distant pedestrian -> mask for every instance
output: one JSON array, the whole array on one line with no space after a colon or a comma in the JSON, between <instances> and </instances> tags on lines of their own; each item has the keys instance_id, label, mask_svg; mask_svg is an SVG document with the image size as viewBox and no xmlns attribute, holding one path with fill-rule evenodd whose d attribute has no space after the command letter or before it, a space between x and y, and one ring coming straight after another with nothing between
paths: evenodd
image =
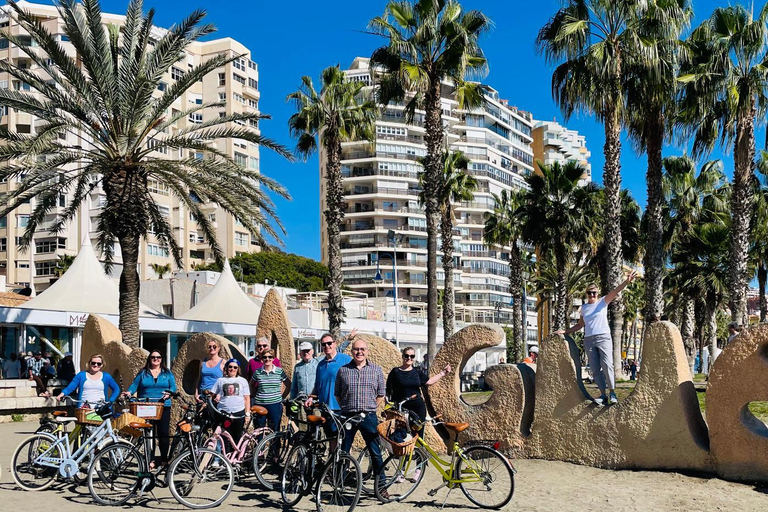
<instances>
[{"instance_id":1,"label":"distant pedestrian","mask_svg":"<svg viewBox=\"0 0 768 512\"><path fill-rule=\"evenodd\" d=\"M733 322L731 322L728 327L729 333L728 339L727 340L727 344L730 344L733 339L740 334L740 327L737 323Z\"/></svg>"},{"instance_id":2,"label":"distant pedestrian","mask_svg":"<svg viewBox=\"0 0 768 512\"><path fill-rule=\"evenodd\" d=\"M28 362L28 380L35 382L37 390L38 396L44 396L47 392L47 385L48 377L45 371L45 362L42 358L42 353L38 351L34 353L33 359Z\"/></svg>"},{"instance_id":3,"label":"distant pedestrian","mask_svg":"<svg viewBox=\"0 0 768 512\"><path fill-rule=\"evenodd\" d=\"M77 372L76 372L73 360L73 354L70 352L66 352L63 358L59 362L57 366L57 374L59 379L69 382L74 378Z\"/></svg>"},{"instance_id":4,"label":"distant pedestrian","mask_svg":"<svg viewBox=\"0 0 768 512\"><path fill-rule=\"evenodd\" d=\"M629 364L630 375L630 379L631 381L635 381L636 380L637 370L637 364L635 360L631 360Z\"/></svg>"},{"instance_id":5,"label":"distant pedestrian","mask_svg":"<svg viewBox=\"0 0 768 512\"><path fill-rule=\"evenodd\" d=\"M11 353L10 357L3 362L3 378L8 379L18 379L21 374L21 365L16 354L17 353Z\"/></svg>"},{"instance_id":6,"label":"distant pedestrian","mask_svg":"<svg viewBox=\"0 0 768 512\"><path fill-rule=\"evenodd\" d=\"M535 365L537 362L539 350L538 345L532 345L529 350L528 356L522 362L531 365Z\"/></svg>"},{"instance_id":7,"label":"distant pedestrian","mask_svg":"<svg viewBox=\"0 0 768 512\"><path fill-rule=\"evenodd\" d=\"M570 329L557 331L557 334L571 334L583 328L585 329L584 348L597 385L602 395L594 401L602 405L608 402L614 404L618 402L615 392L615 381L613 363L613 346L608 318L608 306L618 295L623 289L633 281L636 275L635 271L630 271L627 279L616 288L598 299L598 288L596 284L590 284L587 289L587 299L580 309L580 318L577 324ZM606 395L606 387L608 390L609 396Z\"/></svg>"}]
</instances>

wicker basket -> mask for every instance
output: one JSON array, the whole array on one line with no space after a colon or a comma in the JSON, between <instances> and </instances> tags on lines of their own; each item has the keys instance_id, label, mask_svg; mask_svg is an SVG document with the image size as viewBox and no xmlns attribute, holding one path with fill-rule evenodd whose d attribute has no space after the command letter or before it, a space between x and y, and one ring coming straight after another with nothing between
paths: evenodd
<instances>
[{"instance_id":1,"label":"wicker basket","mask_svg":"<svg viewBox=\"0 0 768 512\"><path fill-rule=\"evenodd\" d=\"M130 413L142 420L158 420L162 417L164 406L164 402L130 402Z\"/></svg>"},{"instance_id":2,"label":"wicker basket","mask_svg":"<svg viewBox=\"0 0 768 512\"><path fill-rule=\"evenodd\" d=\"M392 418L379 424L377 428L382 443L387 451L394 456L402 456L411 454L418 439L418 435L414 434L411 440L400 443L394 441L390 439L390 435L399 428L408 428L407 423L398 418Z\"/></svg>"},{"instance_id":3,"label":"wicker basket","mask_svg":"<svg viewBox=\"0 0 768 512\"><path fill-rule=\"evenodd\" d=\"M75 410L75 416L78 423L86 425L100 425L103 421L103 419L97 415L95 413L92 409L88 408L79 408Z\"/></svg>"},{"instance_id":4,"label":"wicker basket","mask_svg":"<svg viewBox=\"0 0 768 512\"><path fill-rule=\"evenodd\" d=\"M130 413L124 413L112 422L113 429L136 438L141 437L141 431L130 427L130 423L137 422L143 422L142 419Z\"/></svg>"}]
</instances>

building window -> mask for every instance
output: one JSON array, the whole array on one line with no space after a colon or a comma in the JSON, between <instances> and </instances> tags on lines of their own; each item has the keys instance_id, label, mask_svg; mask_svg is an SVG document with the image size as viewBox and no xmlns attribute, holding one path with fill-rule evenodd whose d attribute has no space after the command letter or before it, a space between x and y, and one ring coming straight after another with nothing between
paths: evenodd
<instances>
[{"instance_id":1,"label":"building window","mask_svg":"<svg viewBox=\"0 0 768 512\"><path fill-rule=\"evenodd\" d=\"M204 253L204 251L196 250L190 250L190 258L195 259L201 259L201 260L205 258Z\"/></svg>"},{"instance_id":2,"label":"building window","mask_svg":"<svg viewBox=\"0 0 768 512\"><path fill-rule=\"evenodd\" d=\"M259 128L258 121L259 120L251 119L249 121L249 126L254 129L258 129Z\"/></svg>"},{"instance_id":3,"label":"building window","mask_svg":"<svg viewBox=\"0 0 768 512\"><path fill-rule=\"evenodd\" d=\"M197 160L203 160L203 159L204 156L202 152L197 152L194 154L194 158Z\"/></svg>"},{"instance_id":4,"label":"building window","mask_svg":"<svg viewBox=\"0 0 768 512\"><path fill-rule=\"evenodd\" d=\"M174 80L179 80L183 78L185 73L182 70L172 66L171 71L171 78Z\"/></svg>"},{"instance_id":5,"label":"building window","mask_svg":"<svg viewBox=\"0 0 768 512\"><path fill-rule=\"evenodd\" d=\"M226 84L226 74L224 73L218 73L218 86L221 87L225 86Z\"/></svg>"},{"instance_id":6,"label":"building window","mask_svg":"<svg viewBox=\"0 0 768 512\"><path fill-rule=\"evenodd\" d=\"M258 101L253 99L248 98L248 106L253 109L258 110L259 106L258 105Z\"/></svg>"},{"instance_id":7,"label":"building window","mask_svg":"<svg viewBox=\"0 0 768 512\"><path fill-rule=\"evenodd\" d=\"M159 245L155 244L147 244L147 251L148 255L153 256L168 257L169 255L168 249Z\"/></svg>"},{"instance_id":8,"label":"building window","mask_svg":"<svg viewBox=\"0 0 768 512\"><path fill-rule=\"evenodd\" d=\"M196 243L196 233L192 232L190 232L189 235L189 242L192 243Z\"/></svg>"},{"instance_id":9,"label":"building window","mask_svg":"<svg viewBox=\"0 0 768 512\"><path fill-rule=\"evenodd\" d=\"M3 38L1 39L0 40L0 49L8 49L9 47L9 42L7 39Z\"/></svg>"},{"instance_id":10,"label":"building window","mask_svg":"<svg viewBox=\"0 0 768 512\"><path fill-rule=\"evenodd\" d=\"M257 68L257 64L253 61L249 59L248 62L248 67L251 69L256 70Z\"/></svg>"},{"instance_id":11,"label":"building window","mask_svg":"<svg viewBox=\"0 0 768 512\"><path fill-rule=\"evenodd\" d=\"M148 188L149 192L157 194L166 196L170 195L170 190L167 184L160 182L156 180L148 180Z\"/></svg>"},{"instance_id":12,"label":"building window","mask_svg":"<svg viewBox=\"0 0 768 512\"><path fill-rule=\"evenodd\" d=\"M149 139L147 143L147 149L158 151L159 153L167 155L168 153L168 146L161 146L162 142L156 139Z\"/></svg>"},{"instance_id":13,"label":"building window","mask_svg":"<svg viewBox=\"0 0 768 512\"><path fill-rule=\"evenodd\" d=\"M225 102L226 100L226 93L222 93L224 92L218 94L220 103L221 102Z\"/></svg>"},{"instance_id":14,"label":"building window","mask_svg":"<svg viewBox=\"0 0 768 512\"><path fill-rule=\"evenodd\" d=\"M257 80L252 78L248 78L248 86L254 89L258 89L258 82Z\"/></svg>"},{"instance_id":15,"label":"building window","mask_svg":"<svg viewBox=\"0 0 768 512\"><path fill-rule=\"evenodd\" d=\"M237 93L233 93L234 100L242 104L246 104L246 98L242 95Z\"/></svg>"},{"instance_id":16,"label":"building window","mask_svg":"<svg viewBox=\"0 0 768 512\"><path fill-rule=\"evenodd\" d=\"M210 213L212 214L208 214L208 220L211 222L216 222L216 217L215 213Z\"/></svg>"},{"instance_id":17,"label":"building window","mask_svg":"<svg viewBox=\"0 0 768 512\"><path fill-rule=\"evenodd\" d=\"M159 91L164 92L166 91L167 87L167 83L161 81L161 82L158 83L157 88Z\"/></svg>"},{"instance_id":18,"label":"building window","mask_svg":"<svg viewBox=\"0 0 768 512\"><path fill-rule=\"evenodd\" d=\"M242 85L246 85L246 79L236 73L233 73L233 78L234 80Z\"/></svg>"},{"instance_id":19,"label":"building window","mask_svg":"<svg viewBox=\"0 0 768 512\"><path fill-rule=\"evenodd\" d=\"M35 254L47 254L56 252L57 249L66 249L66 238L58 238L54 239L35 240Z\"/></svg>"},{"instance_id":20,"label":"building window","mask_svg":"<svg viewBox=\"0 0 768 512\"><path fill-rule=\"evenodd\" d=\"M165 217L170 217L170 209L168 206L158 205L158 209L160 214Z\"/></svg>"},{"instance_id":21,"label":"building window","mask_svg":"<svg viewBox=\"0 0 768 512\"><path fill-rule=\"evenodd\" d=\"M249 157L249 165L250 169L258 171L259 169L259 159L255 157Z\"/></svg>"},{"instance_id":22,"label":"building window","mask_svg":"<svg viewBox=\"0 0 768 512\"><path fill-rule=\"evenodd\" d=\"M7 226L7 217L4 217L0 218L0 228L6 228Z\"/></svg>"},{"instance_id":23,"label":"building window","mask_svg":"<svg viewBox=\"0 0 768 512\"><path fill-rule=\"evenodd\" d=\"M243 154L236 152L234 154L234 159L235 163L245 168L248 164L248 156Z\"/></svg>"},{"instance_id":24,"label":"building window","mask_svg":"<svg viewBox=\"0 0 768 512\"><path fill-rule=\"evenodd\" d=\"M235 232L235 245L240 246L247 246L249 241L249 234L247 233Z\"/></svg>"},{"instance_id":25,"label":"building window","mask_svg":"<svg viewBox=\"0 0 768 512\"><path fill-rule=\"evenodd\" d=\"M36 262L35 265L36 272L36 276L51 276L55 275L56 267L56 262Z\"/></svg>"},{"instance_id":26,"label":"building window","mask_svg":"<svg viewBox=\"0 0 768 512\"><path fill-rule=\"evenodd\" d=\"M20 228L26 228L28 225L30 216L28 215L17 215L17 227Z\"/></svg>"},{"instance_id":27,"label":"building window","mask_svg":"<svg viewBox=\"0 0 768 512\"><path fill-rule=\"evenodd\" d=\"M6 252L7 250L7 238L0 238L0 252Z\"/></svg>"},{"instance_id":28,"label":"building window","mask_svg":"<svg viewBox=\"0 0 768 512\"><path fill-rule=\"evenodd\" d=\"M191 113L188 118L189 122L190 122L194 124L199 124L203 122L203 117L202 113Z\"/></svg>"},{"instance_id":29,"label":"building window","mask_svg":"<svg viewBox=\"0 0 768 512\"><path fill-rule=\"evenodd\" d=\"M244 71L246 71L246 60L243 58L238 58L232 62L234 68Z\"/></svg>"}]
</instances>

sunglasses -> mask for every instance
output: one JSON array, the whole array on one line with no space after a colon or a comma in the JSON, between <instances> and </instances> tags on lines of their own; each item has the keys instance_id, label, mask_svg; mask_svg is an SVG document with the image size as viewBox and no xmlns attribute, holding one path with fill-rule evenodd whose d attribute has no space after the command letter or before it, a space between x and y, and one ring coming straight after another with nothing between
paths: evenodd
<instances>
[{"instance_id":1,"label":"sunglasses","mask_svg":"<svg viewBox=\"0 0 768 512\"><path fill-rule=\"evenodd\" d=\"M257 345L258 348L266 348L269 346L265 344L263 345Z\"/></svg>"},{"instance_id":2,"label":"sunglasses","mask_svg":"<svg viewBox=\"0 0 768 512\"><path fill-rule=\"evenodd\" d=\"M161 360L162 358L162 356L151 356L150 359L153 360Z\"/></svg>"},{"instance_id":3,"label":"sunglasses","mask_svg":"<svg viewBox=\"0 0 768 512\"><path fill-rule=\"evenodd\" d=\"M211 349L218 349L218 346L214 345L210 345L206 348Z\"/></svg>"},{"instance_id":4,"label":"sunglasses","mask_svg":"<svg viewBox=\"0 0 768 512\"><path fill-rule=\"evenodd\" d=\"M226 369L229 370L235 369L235 370L239 369L239 366L235 366L229 365L231 366L227 366Z\"/></svg>"},{"instance_id":5,"label":"sunglasses","mask_svg":"<svg viewBox=\"0 0 768 512\"><path fill-rule=\"evenodd\" d=\"M265 356L261 359L266 360L272 360L275 358L272 356Z\"/></svg>"},{"instance_id":6,"label":"sunglasses","mask_svg":"<svg viewBox=\"0 0 768 512\"><path fill-rule=\"evenodd\" d=\"M91 366L95 366L99 367L103 366L103 362L93 362L93 361L89 363Z\"/></svg>"},{"instance_id":7,"label":"sunglasses","mask_svg":"<svg viewBox=\"0 0 768 512\"><path fill-rule=\"evenodd\" d=\"M587 292L587 296L597 296L597 292Z\"/></svg>"},{"instance_id":8,"label":"sunglasses","mask_svg":"<svg viewBox=\"0 0 768 512\"><path fill-rule=\"evenodd\" d=\"M401 356L405 359L409 359L411 360L415 359L415 354L403 354L403 356Z\"/></svg>"},{"instance_id":9,"label":"sunglasses","mask_svg":"<svg viewBox=\"0 0 768 512\"><path fill-rule=\"evenodd\" d=\"M321 343L321 346L326 347L328 347L334 344L336 342L330 341L332 342L325 342Z\"/></svg>"}]
</instances>

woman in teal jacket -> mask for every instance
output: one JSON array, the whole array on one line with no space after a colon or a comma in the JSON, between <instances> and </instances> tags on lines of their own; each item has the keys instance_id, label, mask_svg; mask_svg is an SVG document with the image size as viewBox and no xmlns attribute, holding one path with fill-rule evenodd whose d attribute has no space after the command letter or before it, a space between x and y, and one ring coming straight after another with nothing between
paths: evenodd
<instances>
[{"instance_id":1,"label":"woman in teal jacket","mask_svg":"<svg viewBox=\"0 0 768 512\"><path fill-rule=\"evenodd\" d=\"M104 363L103 357L99 354L94 354L89 358L88 369L78 373L56 398L60 400L77 390L77 400L93 405L101 401L112 401L118 397L120 392L120 388L110 374L103 371Z\"/></svg>"},{"instance_id":2,"label":"woman in teal jacket","mask_svg":"<svg viewBox=\"0 0 768 512\"><path fill-rule=\"evenodd\" d=\"M163 401L164 407L161 419L153 422L155 427L155 438L159 440L160 456L159 463L165 465L168 461L168 455L170 436L170 422L171 406L170 393L177 393L177 387L174 375L163 362L163 356L158 350L152 350L149 355L144 368L138 372L132 384L124 394L129 395L136 394L138 398L147 399L154 401Z\"/></svg>"}]
</instances>

